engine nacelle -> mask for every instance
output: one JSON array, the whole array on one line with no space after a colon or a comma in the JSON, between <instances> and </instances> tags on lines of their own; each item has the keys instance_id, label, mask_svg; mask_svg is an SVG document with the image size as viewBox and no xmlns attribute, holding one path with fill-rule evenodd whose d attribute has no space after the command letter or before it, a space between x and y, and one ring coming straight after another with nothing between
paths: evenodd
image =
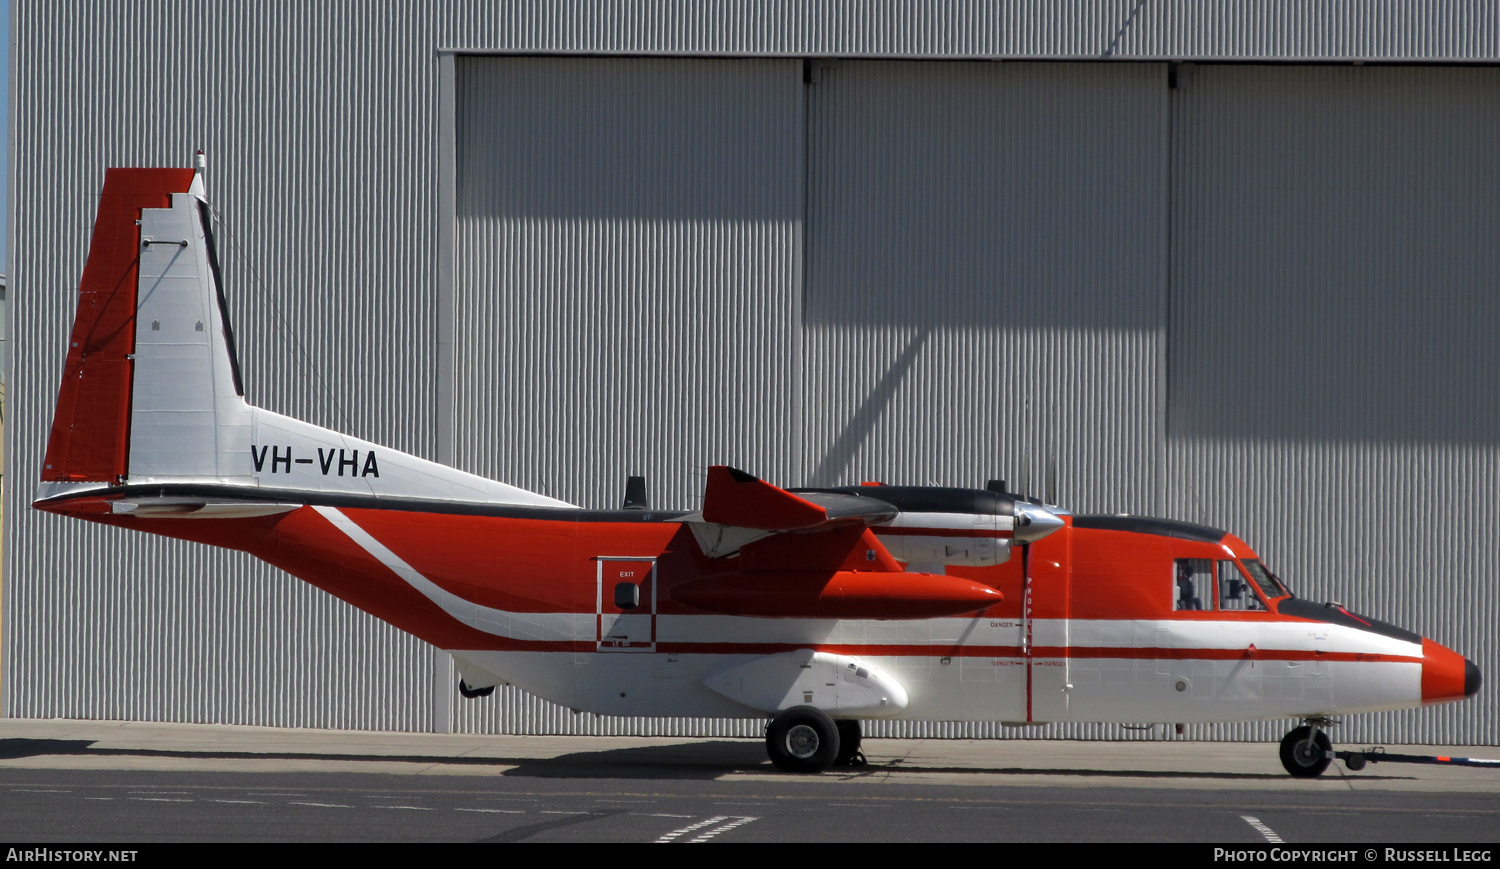
<instances>
[{"instance_id":1,"label":"engine nacelle","mask_svg":"<svg viewBox=\"0 0 1500 869\"><path fill-rule=\"evenodd\" d=\"M1004 563L1009 559L1014 522L1014 516L970 513L903 512L889 522L873 529L881 542L894 558L920 570L952 565L974 567L987 567Z\"/></svg>"}]
</instances>

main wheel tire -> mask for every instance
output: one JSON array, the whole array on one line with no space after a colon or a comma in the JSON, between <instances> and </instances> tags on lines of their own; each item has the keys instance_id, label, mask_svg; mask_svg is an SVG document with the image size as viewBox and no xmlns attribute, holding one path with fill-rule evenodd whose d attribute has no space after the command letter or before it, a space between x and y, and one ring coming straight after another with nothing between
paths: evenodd
<instances>
[{"instance_id":1,"label":"main wheel tire","mask_svg":"<svg viewBox=\"0 0 1500 869\"><path fill-rule=\"evenodd\" d=\"M864 766L863 756L860 752L862 741L862 734L860 722L856 720L836 720L836 725L839 737L839 750L833 764L837 766Z\"/></svg>"},{"instance_id":2,"label":"main wheel tire","mask_svg":"<svg viewBox=\"0 0 1500 869\"><path fill-rule=\"evenodd\" d=\"M1331 743L1326 734L1319 730L1314 739L1311 726L1303 726L1291 730L1282 741L1280 747L1280 759L1287 772L1294 777L1303 778L1312 778L1321 775L1331 763L1331 758L1326 755L1331 748Z\"/></svg>"},{"instance_id":3,"label":"main wheel tire","mask_svg":"<svg viewBox=\"0 0 1500 869\"><path fill-rule=\"evenodd\" d=\"M801 773L819 773L834 763L839 754L840 746L839 730L831 718L821 710L808 706L799 706L778 713L772 720L767 730L767 750L773 764L783 771Z\"/></svg>"}]
</instances>

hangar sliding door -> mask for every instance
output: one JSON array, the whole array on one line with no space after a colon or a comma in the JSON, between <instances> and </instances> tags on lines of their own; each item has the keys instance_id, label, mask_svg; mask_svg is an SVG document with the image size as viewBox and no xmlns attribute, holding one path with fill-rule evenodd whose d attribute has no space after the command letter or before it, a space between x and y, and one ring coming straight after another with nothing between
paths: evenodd
<instances>
[{"instance_id":1,"label":"hangar sliding door","mask_svg":"<svg viewBox=\"0 0 1500 869\"><path fill-rule=\"evenodd\" d=\"M865 480L978 487L994 476L1080 509L1153 511L1159 465L1166 238L1167 75L1165 65L847 61L814 63L808 74L808 226L803 388L803 471L813 485L849 484ZM1039 720L1066 718L1069 671L1061 658L1021 667L1012 658L988 655L930 669L937 677L972 682L976 713L1016 699L1032 701ZM986 636L995 646L1013 643L1017 624L946 621L931 627L933 644ZM1068 636L1069 622L1055 611L1037 625L1036 645L1057 649ZM879 722L871 734L910 735L953 732L927 725ZM902 636L899 622L866 623L864 642L888 642ZM1014 732L988 721L960 731L976 737Z\"/></svg>"},{"instance_id":2,"label":"hangar sliding door","mask_svg":"<svg viewBox=\"0 0 1500 869\"><path fill-rule=\"evenodd\" d=\"M1174 165L1169 515L1232 529L1246 538L1301 597L1336 601L1456 647L1483 669L1496 663L1495 495L1500 489L1500 406L1494 391L1500 364L1500 113L1500 68L1185 66L1173 95ZM1432 709L1353 717L1335 739L1490 742L1500 739L1496 718L1473 702ZM1273 737L1285 728L1245 726L1238 732Z\"/></svg>"},{"instance_id":3,"label":"hangar sliding door","mask_svg":"<svg viewBox=\"0 0 1500 869\"><path fill-rule=\"evenodd\" d=\"M792 478L789 415L800 266L802 175L802 61L738 60L462 57L457 59L454 452L459 467L588 507L618 507L628 474L646 475L652 505L690 509L701 495L701 471L710 463L736 463L776 481Z\"/></svg>"},{"instance_id":4,"label":"hangar sliding door","mask_svg":"<svg viewBox=\"0 0 1500 869\"><path fill-rule=\"evenodd\" d=\"M808 210L804 470L811 483L823 485L872 480L982 487L989 477L1006 477L1017 487L1031 458L1031 490L1043 494L1048 457L1055 459L1060 502L1083 509L1150 510L1155 488L1165 253L1166 67L1159 65L846 61L815 64L808 83Z\"/></svg>"}]
</instances>

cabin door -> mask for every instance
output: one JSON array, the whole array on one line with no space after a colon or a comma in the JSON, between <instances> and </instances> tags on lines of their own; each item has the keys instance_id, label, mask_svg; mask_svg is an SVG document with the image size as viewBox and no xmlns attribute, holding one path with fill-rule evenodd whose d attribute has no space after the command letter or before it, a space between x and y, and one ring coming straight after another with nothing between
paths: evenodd
<instances>
[{"instance_id":1,"label":"cabin door","mask_svg":"<svg viewBox=\"0 0 1500 869\"><path fill-rule=\"evenodd\" d=\"M654 652L656 639L656 559L632 557L598 557L597 563L596 608L597 649L602 652Z\"/></svg>"}]
</instances>

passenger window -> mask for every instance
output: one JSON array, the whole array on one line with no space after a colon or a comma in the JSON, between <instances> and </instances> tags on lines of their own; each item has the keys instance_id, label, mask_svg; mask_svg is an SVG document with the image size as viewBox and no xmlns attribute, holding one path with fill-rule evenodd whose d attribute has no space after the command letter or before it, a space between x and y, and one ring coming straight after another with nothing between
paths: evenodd
<instances>
[{"instance_id":1,"label":"passenger window","mask_svg":"<svg viewBox=\"0 0 1500 869\"><path fill-rule=\"evenodd\" d=\"M1217 564L1219 587L1219 609L1226 611L1266 611L1267 607L1256 593L1253 586L1241 572L1236 562L1229 560L1220 560Z\"/></svg>"},{"instance_id":2,"label":"passenger window","mask_svg":"<svg viewBox=\"0 0 1500 869\"><path fill-rule=\"evenodd\" d=\"M1177 559L1174 568L1174 603L1173 607L1174 611L1195 610L1213 610L1213 580L1211 559Z\"/></svg>"}]
</instances>

